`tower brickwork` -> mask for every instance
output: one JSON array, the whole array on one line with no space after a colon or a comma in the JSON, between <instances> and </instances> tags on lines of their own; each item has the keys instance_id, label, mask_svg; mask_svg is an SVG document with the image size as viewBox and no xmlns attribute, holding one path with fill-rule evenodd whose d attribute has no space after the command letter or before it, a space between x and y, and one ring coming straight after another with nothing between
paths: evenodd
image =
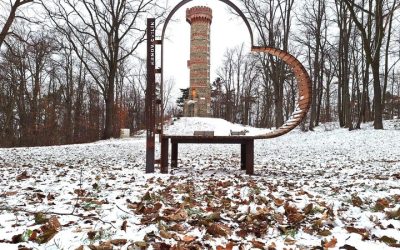
<instances>
[{"instance_id":1,"label":"tower brickwork","mask_svg":"<svg viewBox=\"0 0 400 250\"><path fill-rule=\"evenodd\" d=\"M188 67L190 70L190 83L189 98L185 101L184 110L184 116L193 116L206 117L211 116L211 99L210 76L210 28L212 20L212 11L210 8L202 6L197 6L186 10L186 20L191 26L190 60L188 62Z\"/></svg>"}]
</instances>

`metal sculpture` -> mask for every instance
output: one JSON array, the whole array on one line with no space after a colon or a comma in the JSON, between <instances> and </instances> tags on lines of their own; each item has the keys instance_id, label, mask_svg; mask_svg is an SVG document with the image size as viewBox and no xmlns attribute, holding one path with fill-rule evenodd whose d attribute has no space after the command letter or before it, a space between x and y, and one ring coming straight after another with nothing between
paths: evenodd
<instances>
[{"instance_id":1,"label":"metal sculpture","mask_svg":"<svg viewBox=\"0 0 400 250\"><path fill-rule=\"evenodd\" d=\"M241 145L241 163L242 169L246 169L247 174L254 174L254 139L268 139L284 135L299 125L306 116L311 104L311 80L308 73L300 62L293 56L287 52L276 48L265 46L258 46L254 45L253 33L249 22L241 10L235 4L228 0L219 0L232 8L242 18L248 29L253 52L270 54L279 58L289 66L292 70L296 79L299 91L299 95L296 102L296 108L287 121L280 127L275 130L262 135L254 136L175 136L163 134L163 129L162 125L164 109L162 106L162 100L155 100L154 93L155 87L155 82L154 77L156 73L161 74L161 78L160 91L163 92L163 74L164 54L163 45L166 29L173 15L183 6L194 0L183 0L174 7L166 19L162 31L160 40L155 40L154 19L149 19L148 24L148 57L148 73L147 71L148 80L146 92L146 110L148 119L146 125L147 130L146 165L146 173L150 173L154 172L154 133L160 133L161 149L161 155L160 164L162 173L168 173L168 150L169 142L171 139L172 149L171 155L172 161L172 167L177 165L178 143L228 143ZM161 45L161 69L155 69L155 63L153 64L155 56L155 45ZM156 105L160 105L159 110L161 111L159 127L157 129L155 115Z\"/></svg>"}]
</instances>

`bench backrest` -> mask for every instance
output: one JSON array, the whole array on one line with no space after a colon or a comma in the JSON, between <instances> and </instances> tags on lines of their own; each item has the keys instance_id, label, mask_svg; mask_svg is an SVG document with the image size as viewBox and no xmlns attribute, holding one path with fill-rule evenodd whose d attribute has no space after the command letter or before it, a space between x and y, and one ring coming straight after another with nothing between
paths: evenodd
<instances>
[{"instance_id":1,"label":"bench backrest","mask_svg":"<svg viewBox=\"0 0 400 250\"><path fill-rule=\"evenodd\" d=\"M231 129L230 134L231 136L235 136L246 135L246 131L245 130L241 131L232 131Z\"/></svg>"},{"instance_id":2,"label":"bench backrest","mask_svg":"<svg viewBox=\"0 0 400 250\"><path fill-rule=\"evenodd\" d=\"M210 137L214 136L214 131L194 131L194 134L192 135L197 136L203 136Z\"/></svg>"}]
</instances>

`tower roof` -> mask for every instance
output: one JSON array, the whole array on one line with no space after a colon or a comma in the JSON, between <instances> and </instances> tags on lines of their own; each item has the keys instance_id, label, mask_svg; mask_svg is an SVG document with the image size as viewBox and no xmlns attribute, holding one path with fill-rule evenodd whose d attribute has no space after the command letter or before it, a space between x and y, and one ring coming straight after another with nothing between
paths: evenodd
<instances>
[{"instance_id":1,"label":"tower roof","mask_svg":"<svg viewBox=\"0 0 400 250\"><path fill-rule=\"evenodd\" d=\"M212 19L212 9L208 7L204 6L195 6L197 7L193 7L186 10L186 19L190 24L194 21L203 21L211 23Z\"/></svg>"}]
</instances>

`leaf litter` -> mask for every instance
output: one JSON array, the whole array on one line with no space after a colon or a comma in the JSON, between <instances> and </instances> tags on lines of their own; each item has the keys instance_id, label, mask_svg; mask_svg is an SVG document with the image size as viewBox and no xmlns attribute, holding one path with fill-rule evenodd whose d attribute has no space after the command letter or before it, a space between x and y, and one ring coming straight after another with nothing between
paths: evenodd
<instances>
[{"instance_id":1,"label":"leaf litter","mask_svg":"<svg viewBox=\"0 0 400 250\"><path fill-rule=\"evenodd\" d=\"M400 249L400 187L399 183L400 161L400 131L392 129L376 131L368 127L352 132L342 129L304 133L294 131L284 137L263 141L255 141L255 176L247 176L240 169L239 149L234 145L179 145L179 167L171 170L172 175L144 174L145 142L143 137L120 140L112 140L88 144L55 147L0 149L0 165L2 172L0 176L0 249L58 249L62 248L73 249Z\"/></svg>"}]
</instances>

